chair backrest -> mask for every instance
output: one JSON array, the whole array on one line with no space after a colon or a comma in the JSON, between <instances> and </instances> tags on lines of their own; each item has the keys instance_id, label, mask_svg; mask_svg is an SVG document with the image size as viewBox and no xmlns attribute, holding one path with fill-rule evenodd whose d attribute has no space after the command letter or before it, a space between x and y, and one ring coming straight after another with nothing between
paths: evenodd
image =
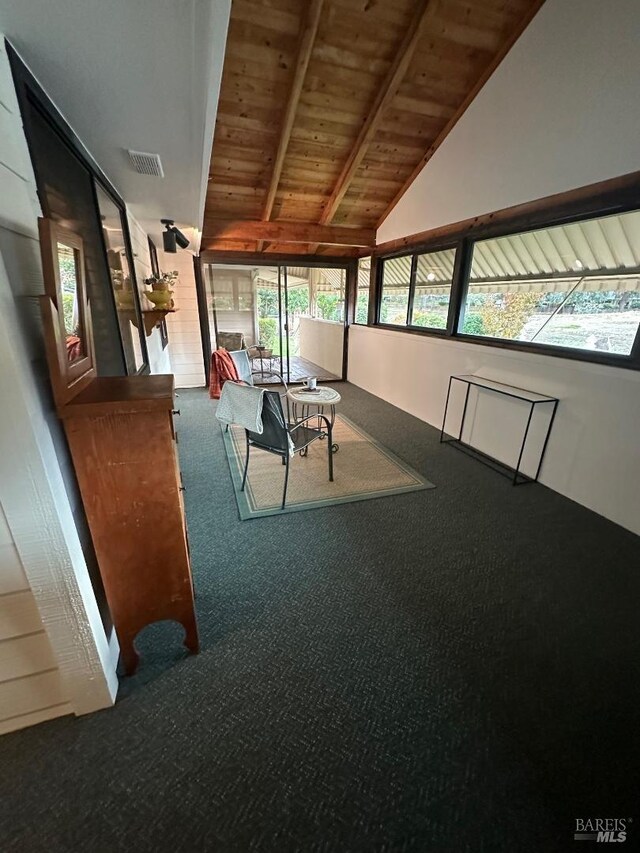
<instances>
[{"instance_id":1,"label":"chair backrest","mask_svg":"<svg viewBox=\"0 0 640 853\"><path fill-rule=\"evenodd\" d=\"M218 331L216 338L217 347L226 349L228 351L240 349L244 348L244 336L242 332L226 331Z\"/></svg>"},{"instance_id":2,"label":"chair backrest","mask_svg":"<svg viewBox=\"0 0 640 853\"><path fill-rule=\"evenodd\" d=\"M247 350L242 350L230 351L229 353L236 367L238 373L239 379L249 385L253 385L254 383L252 375L251 365Z\"/></svg>"},{"instance_id":3,"label":"chair backrest","mask_svg":"<svg viewBox=\"0 0 640 853\"><path fill-rule=\"evenodd\" d=\"M264 431L260 434L247 430L248 435L253 445L264 449L282 453L289 451L289 436L280 396L277 392L265 390L263 397L262 420Z\"/></svg>"}]
</instances>

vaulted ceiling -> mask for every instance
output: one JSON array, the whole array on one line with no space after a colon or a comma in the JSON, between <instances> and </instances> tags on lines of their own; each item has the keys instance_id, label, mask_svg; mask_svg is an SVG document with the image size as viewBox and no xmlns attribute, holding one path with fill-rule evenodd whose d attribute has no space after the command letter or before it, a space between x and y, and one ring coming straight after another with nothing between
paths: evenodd
<instances>
[{"instance_id":1,"label":"vaulted ceiling","mask_svg":"<svg viewBox=\"0 0 640 853\"><path fill-rule=\"evenodd\" d=\"M356 254L375 242L375 230L423 167L542 4L543 0L233 0L207 192L202 249L329 254Z\"/></svg>"}]
</instances>

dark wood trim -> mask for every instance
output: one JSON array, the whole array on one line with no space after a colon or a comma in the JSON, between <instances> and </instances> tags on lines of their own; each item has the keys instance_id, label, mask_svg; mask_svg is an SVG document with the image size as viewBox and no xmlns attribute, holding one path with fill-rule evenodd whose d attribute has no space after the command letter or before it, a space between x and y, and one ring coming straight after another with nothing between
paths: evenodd
<instances>
[{"instance_id":1,"label":"dark wood trim","mask_svg":"<svg viewBox=\"0 0 640 853\"><path fill-rule=\"evenodd\" d=\"M206 288L202 271L202 260L198 255L193 258L199 321L206 385L208 388L210 377L210 365L212 352L211 347L211 342L209 318L208 313Z\"/></svg>"},{"instance_id":2,"label":"dark wood trim","mask_svg":"<svg viewBox=\"0 0 640 853\"><path fill-rule=\"evenodd\" d=\"M477 240L562 224L573 221L629 211L640 207L640 170L632 173L583 187L541 198L536 200L392 240L376 245L374 253L385 258L423 250L432 251L434 247L447 241L451 244L464 237L469 237Z\"/></svg>"},{"instance_id":3,"label":"dark wood trim","mask_svg":"<svg viewBox=\"0 0 640 853\"><path fill-rule=\"evenodd\" d=\"M458 108L426 152L383 213L378 222L378 228L393 210L430 159L445 140L453 128L460 120L473 101L535 16L543 4L545 0L537 0L537 2L531 5L524 16L503 44Z\"/></svg>"},{"instance_id":4,"label":"dark wood trim","mask_svg":"<svg viewBox=\"0 0 640 853\"><path fill-rule=\"evenodd\" d=\"M214 243L218 241L234 240L245 241L267 241L275 243L307 244L314 243L323 245L374 248L376 233L374 228L351 227L335 225L326 225L310 222L287 221L237 220L209 219L202 240L204 250L215 250Z\"/></svg>"},{"instance_id":5,"label":"dark wood trim","mask_svg":"<svg viewBox=\"0 0 640 853\"><path fill-rule=\"evenodd\" d=\"M200 254L203 263L218 264L249 264L257 266L272 266L283 263L293 266L326 267L345 267L348 262L354 259L353 256L330 256L302 254L241 252L204 250ZM365 254L370 254L372 250L368 250Z\"/></svg>"}]
</instances>

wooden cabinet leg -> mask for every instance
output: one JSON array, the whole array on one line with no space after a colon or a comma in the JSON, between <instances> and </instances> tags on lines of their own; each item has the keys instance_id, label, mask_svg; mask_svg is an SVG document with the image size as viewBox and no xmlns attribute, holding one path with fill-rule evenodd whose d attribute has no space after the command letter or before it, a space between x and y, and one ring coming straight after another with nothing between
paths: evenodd
<instances>
[{"instance_id":1,"label":"wooden cabinet leg","mask_svg":"<svg viewBox=\"0 0 640 853\"><path fill-rule=\"evenodd\" d=\"M134 642L134 638L125 638L121 639L119 636L120 650L125 669L125 674L129 676L133 675L137 669L139 662L139 655L135 648Z\"/></svg>"},{"instance_id":2,"label":"wooden cabinet leg","mask_svg":"<svg viewBox=\"0 0 640 853\"><path fill-rule=\"evenodd\" d=\"M181 622L185 630L185 637L183 643L188 650L194 654L199 653L199 639L195 617L184 619Z\"/></svg>"}]
</instances>

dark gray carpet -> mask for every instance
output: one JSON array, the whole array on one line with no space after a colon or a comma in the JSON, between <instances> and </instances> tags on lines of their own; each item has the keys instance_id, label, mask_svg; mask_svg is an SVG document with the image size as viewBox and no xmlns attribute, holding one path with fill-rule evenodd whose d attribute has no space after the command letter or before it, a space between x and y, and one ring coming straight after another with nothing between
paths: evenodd
<instances>
[{"instance_id":1,"label":"dark gray carpet","mask_svg":"<svg viewBox=\"0 0 640 853\"><path fill-rule=\"evenodd\" d=\"M354 387L341 385L344 413L439 486L433 490L240 523L220 433L205 392L180 392L180 440L203 651L198 657L183 656L179 629L163 625L146 629L138 644L145 657L137 677L124 680L116 708L81 719L66 718L0 738L0 851L331 851L509 851L572 851L575 817L638 818L638 761L640 539L541 486L512 487L506 479L454 449L439 446L434 429ZM628 847L640 837L631 823Z\"/></svg>"}]
</instances>

